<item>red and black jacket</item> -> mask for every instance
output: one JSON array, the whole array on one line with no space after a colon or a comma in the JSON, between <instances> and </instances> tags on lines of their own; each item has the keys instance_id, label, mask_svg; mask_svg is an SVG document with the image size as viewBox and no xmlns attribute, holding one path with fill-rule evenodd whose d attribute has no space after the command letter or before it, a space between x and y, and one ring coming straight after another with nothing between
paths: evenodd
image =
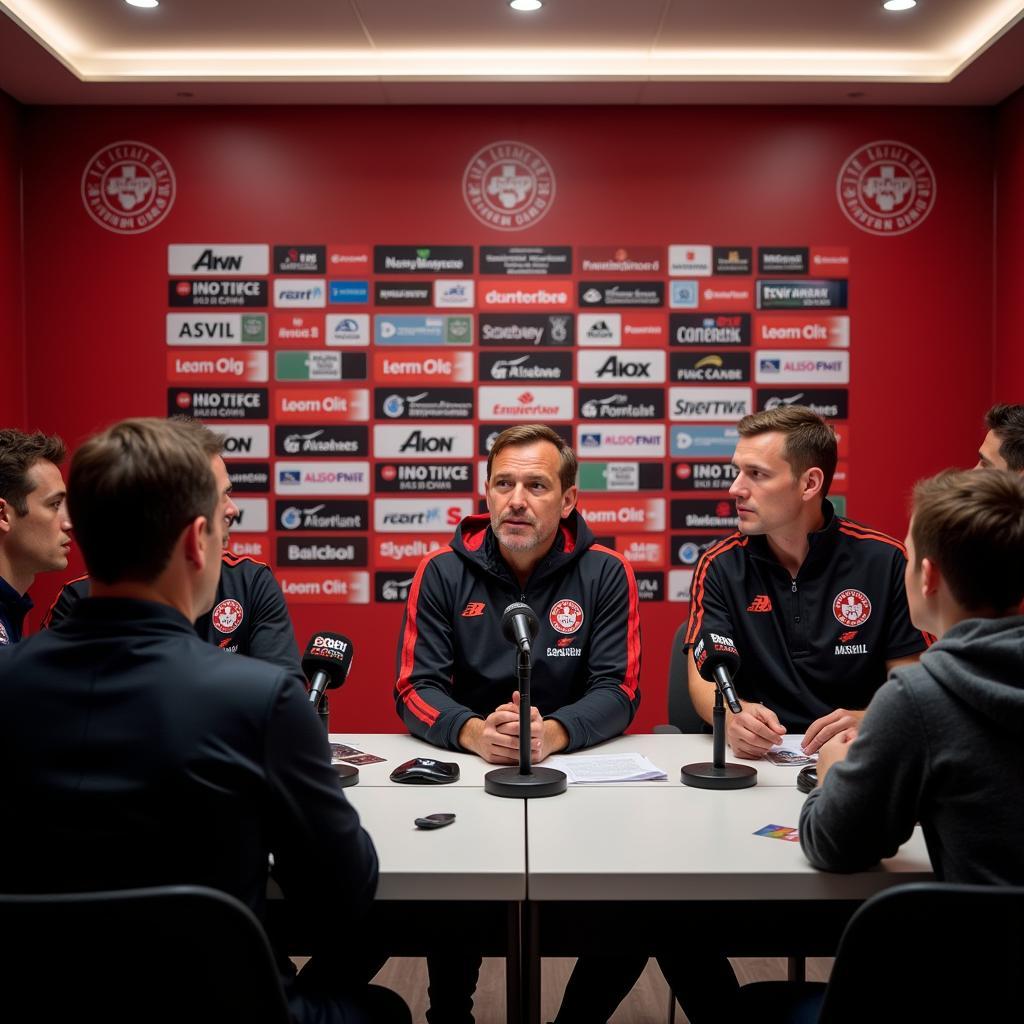
<instances>
[{"instance_id":1,"label":"red and black jacket","mask_svg":"<svg viewBox=\"0 0 1024 1024\"><path fill-rule=\"evenodd\" d=\"M638 595L634 573L621 554L597 544L586 522L574 511L562 523L551 548L522 589L501 556L487 514L465 517L448 546L431 554L419 565L408 599L397 655L396 709L409 731L439 746L457 750L459 730L471 717L484 717L510 700L516 687L516 651L501 632L502 611L511 603L522 600L534 610L541 625L533 646L531 700L543 716L561 722L569 736L569 750L586 747L624 732L639 706L640 638Z\"/></svg>"}]
</instances>

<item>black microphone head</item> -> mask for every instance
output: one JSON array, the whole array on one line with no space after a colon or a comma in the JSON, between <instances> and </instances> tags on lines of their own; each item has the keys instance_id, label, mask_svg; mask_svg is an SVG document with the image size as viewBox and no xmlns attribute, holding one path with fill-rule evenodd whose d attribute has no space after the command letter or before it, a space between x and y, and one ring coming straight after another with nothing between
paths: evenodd
<instances>
[{"instance_id":1,"label":"black microphone head","mask_svg":"<svg viewBox=\"0 0 1024 1024\"><path fill-rule=\"evenodd\" d=\"M693 650L694 661L701 677L710 682L715 682L714 671L717 666L722 665L728 670L731 676L735 676L740 667L740 658L734 641L731 637L708 630L701 634Z\"/></svg>"},{"instance_id":2,"label":"black microphone head","mask_svg":"<svg viewBox=\"0 0 1024 1024\"><path fill-rule=\"evenodd\" d=\"M529 630L531 640L536 637L539 627L539 622L531 607L523 602L515 602L506 607L503 613L501 626L503 634L509 642L516 644L517 640L513 627L513 620L520 615L524 616Z\"/></svg>"},{"instance_id":3,"label":"black microphone head","mask_svg":"<svg viewBox=\"0 0 1024 1024\"><path fill-rule=\"evenodd\" d=\"M343 635L327 632L319 632L311 638L303 655L301 663L304 674L308 680L318 671L323 672L330 679L326 688L331 689L339 687L345 682L351 667L353 656L352 642Z\"/></svg>"}]
</instances>

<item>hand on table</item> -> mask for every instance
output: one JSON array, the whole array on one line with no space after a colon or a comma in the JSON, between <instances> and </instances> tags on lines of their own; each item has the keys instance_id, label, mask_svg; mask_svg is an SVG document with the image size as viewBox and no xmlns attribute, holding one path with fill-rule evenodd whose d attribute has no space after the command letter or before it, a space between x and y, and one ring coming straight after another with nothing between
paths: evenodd
<instances>
[{"instance_id":1,"label":"hand on table","mask_svg":"<svg viewBox=\"0 0 1024 1024\"><path fill-rule=\"evenodd\" d=\"M819 750L817 768L818 786L822 784L828 772L833 765L845 759L852 743L857 737L857 728L847 728L831 737Z\"/></svg>"},{"instance_id":2,"label":"hand on table","mask_svg":"<svg viewBox=\"0 0 1024 1024\"><path fill-rule=\"evenodd\" d=\"M864 711L855 711L839 708L829 714L818 719L809 726L806 732L802 746L803 751L808 754L816 753L831 738L848 729L852 729L855 735Z\"/></svg>"},{"instance_id":3,"label":"hand on table","mask_svg":"<svg viewBox=\"0 0 1024 1024\"><path fill-rule=\"evenodd\" d=\"M773 711L762 704L741 702L743 709L737 716L727 710L726 717L726 734L729 745L735 756L746 759L760 759L775 745L780 742L786 731Z\"/></svg>"}]
</instances>

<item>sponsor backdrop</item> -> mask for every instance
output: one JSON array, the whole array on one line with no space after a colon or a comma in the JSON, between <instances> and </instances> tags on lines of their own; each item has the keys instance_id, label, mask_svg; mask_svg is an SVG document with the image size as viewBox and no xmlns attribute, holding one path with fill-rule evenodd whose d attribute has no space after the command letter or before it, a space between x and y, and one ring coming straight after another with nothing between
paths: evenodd
<instances>
[{"instance_id":1,"label":"sponsor backdrop","mask_svg":"<svg viewBox=\"0 0 1024 1024\"><path fill-rule=\"evenodd\" d=\"M572 441L582 460L580 506L597 535L633 561L643 600L645 698L638 726L664 720L669 639L686 613L690 579L699 552L735 523L728 495L736 421L749 410L808 401L836 422L843 444L835 495L853 516L902 536L906 491L915 478L950 463L969 463L991 392L992 123L975 111L782 111L770 109L288 109L276 110L33 110L27 120L24 170L28 419L75 441L118 416L191 412L224 434L242 515L233 533L234 549L272 563L290 602L300 645L317 627L343 630L357 643L353 678L331 706L334 728L392 730L393 641L418 560L446 540L458 519L480 507L484 459L494 435L506 424L542 419Z\"/></svg>"}]
</instances>

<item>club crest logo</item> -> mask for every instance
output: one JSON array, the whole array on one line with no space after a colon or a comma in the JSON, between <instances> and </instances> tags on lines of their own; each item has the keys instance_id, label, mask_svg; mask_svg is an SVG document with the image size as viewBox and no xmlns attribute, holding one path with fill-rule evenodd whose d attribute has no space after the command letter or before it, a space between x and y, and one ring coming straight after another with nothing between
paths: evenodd
<instances>
[{"instance_id":1,"label":"club crest logo","mask_svg":"<svg viewBox=\"0 0 1024 1024\"><path fill-rule=\"evenodd\" d=\"M564 634L572 634L579 630L584 620L584 611L578 603L569 599L560 599L554 603L549 613L549 620L552 627L558 632Z\"/></svg>"},{"instance_id":2,"label":"club crest logo","mask_svg":"<svg viewBox=\"0 0 1024 1024\"><path fill-rule=\"evenodd\" d=\"M867 596L861 591L854 589L847 589L837 595L833 603L833 613L838 622L847 627L860 627L869 619L871 612L871 603Z\"/></svg>"},{"instance_id":3,"label":"club crest logo","mask_svg":"<svg viewBox=\"0 0 1024 1024\"><path fill-rule=\"evenodd\" d=\"M122 234L138 234L148 231L166 218L174 203L176 186L173 169L161 152L146 144L135 141L120 141L103 148L90 159L84 170L81 183L82 200L89 215L105 229Z\"/></svg>"},{"instance_id":4,"label":"club crest logo","mask_svg":"<svg viewBox=\"0 0 1024 1024\"><path fill-rule=\"evenodd\" d=\"M936 192L936 178L928 162L917 150L900 142L884 140L866 144L850 155L839 171L836 187L839 205L850 221L863 231L880 236L896 236L911 231L922 223L934 207Z\"/></svg>"},{"instance_id":5,"label":"club crest logo","mask_svg":"<svg viewBox=\"0 0 1024 1024\"><path fill-rule=\"evenodd\" d=\"M212 612L212 623L217 630L223 633L233 633L241 624L244 616L241 604L233 599L226 599L219 602Z\"/></svg>"},{"instance_id":6,"label":"club crest logo","mask_svg":"<svg viewBox=\"0 0 1024 1024\"><path fill-rule=\"evenodd\" d=\"M3 623L0 623L0 646L7 645L10 643L10 639L6 629Z\"/></svg>"},{"instance_id":7,"label":"club crest logo","mask_svg":"<svg viewBox=\"0 0 1024 1024\"><path fill-rule=\"evenodd\" d=\"M528 228L548 213L555 199L556 187L554 174L548 161L539 151L524 143L513 141L499 141L483 147L470 160L464 172L462 185L464 201L475 217L488 227L503 231L514 231Z\"/></svg>"}]
</instances>

